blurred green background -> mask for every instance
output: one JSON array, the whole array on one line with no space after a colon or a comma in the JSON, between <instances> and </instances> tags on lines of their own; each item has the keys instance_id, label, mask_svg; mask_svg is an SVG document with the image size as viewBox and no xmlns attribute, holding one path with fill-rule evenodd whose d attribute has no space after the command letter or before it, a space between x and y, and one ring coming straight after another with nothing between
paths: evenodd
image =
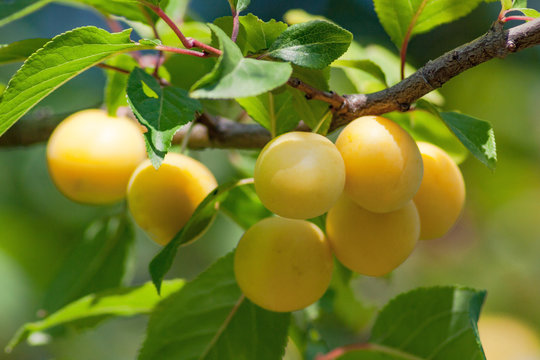
<instances>
[{"instance_id":1,"label":"blurred green background","mask_svg":"<svg viewBox=\"0 0 540 360\"><path fill-rule=\"evenodd\" d=\"M494 60L470 70L446 84L441 90L446 99L444 109L460 111L491 122L495 130L499 157L496 171L491 172L472 156L461 166L467 186L467 202L465 211L456 227L442 239L420 243L411 257L389 277L381 279L362 277L356 278L353 284L359 298L367 304L379 307L395 294L419 286L461 284L489 290L485 311L513 314L540 331L540 157L540 46L501 60ZM54 188L46 170L44 144L21 148L0 148L0 348L4 347L17 328L25 322L35 320L46 288L90 221L111 210L111 208L78 205L66 199ZM32 347L22 345L9 355L0 352L0 359L89 359L115 360L134 359L144 337L146 317L107 321L96 328L83 333L69 332L46 346ZM378 23L371 0L287 0L263 1L253 0L249 10L263 19L281 18L288 9L298 8L327 17L354 32L355 40L363 44L377 42L397 52ZM418 67L446 51L471 40L485 32L498 14L499 3L483 4L466 18L413 39L409 52L409 62ZM0 29L0 44L35 37L49 37L78 26L91 24L106 26L97 13L58 5L49 5L39 12ZM192 278L217 258L234 247L243 231L229 219L221 215L202 239L180 251L169 277ZM36 111L62 113L86 107L96 107L102 102L105 77L100 69L92 69L71 81L43 102ZM149 280L147 265L159 248L139 230L136 243L136 265L131 284L140 284ZM208 165L221 183L234 174L224 151L207 150L190 153ZM192 13L207 21L228 14L228 3L224 0L193 0ZM0 83L6 83L21 64L0 67ZM540 8L539 0L529 1L530 7Z\"/></svg>"}]
</instances>

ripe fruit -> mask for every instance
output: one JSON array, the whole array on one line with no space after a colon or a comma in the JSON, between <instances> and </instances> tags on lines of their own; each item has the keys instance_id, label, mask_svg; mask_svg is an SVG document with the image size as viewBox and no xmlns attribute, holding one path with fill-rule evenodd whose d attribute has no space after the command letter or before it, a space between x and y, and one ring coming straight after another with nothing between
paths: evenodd
<instances>
[{"instance_id":1,"label":"ripe fruit","mask_svg":"<svg viewBox=\"0 0 540 360\"><path fill-rule=\"evenodd\" d=\"M434 145L427 143L419 142L418 146L422 155L424 167L424 173L421 185L419 190L413 199L417 208L420 217L421 225L420 239L432 239L441 237L449 230L456 221L463 207L465 196L465 187L463 177L458 167L446 152Z\"/></svg>"},{"instance_id":2,"label":"ripe fruit","mask_svg":"<svg viewBox=\"0 0 540 360\"><path fill-rule=\"evenodd\" d=\"M509 316L495 315L489 315L485 316L481 316L478 325L480 337L487 360L527 360L540 359L540 337L533 329L519 320Z\"/></svg>"},{"instance_id":3,"label":"ripe fruit","mask_svg":"<svg viewBox=\"0 0 540 360\"><path fill-rule=\"evenodd\" d=\"M287 312L301 309L315 302L324 294L330 283L333 267L333 259L330 247L322 231L314 224L304 220L297 220L278 217L270 217L262 220L248 229L240 241L236 249L234 269L237 282L246 297L256 304L268 310L280 312Z\"/></svg>"},{"instance_id":4,"label":"ripe fruit","mask_svg":"<svg viewBox=\"0 0 540 360\"><path fill-rule=\"evenodd\" d=\"M345 162L346 174L345 193L359 205L373 212L381 213L393 211L402 207L413 198L419 187L422 177L422 160L419 150L411 136L398 125L392 121L382 117L374 116L366 116L355 120L345 127L335 143Z\"/></svg>"},{"instance_id":5,"label":"ripe fruit","mask_svg":"<svg viewBox=\"0 0 540 360\"><path fill-rule=\"evenodd\" d=\"M345 179L345 169L342 157L332 142L325 137L314 133L300 132L289 132L274 139L265 146L257 159L254 175L256 191L261 201L268 209L281 216L289 218L300 219L312 218L323 214L332 206L339 197L343 190Z\"/></svg>"},{"instance_id":6,"label":"ripe fruit","mask_svg":"<svg viewBox=\"0 0 540 360\"><path fill-rule=\"evenodd\" d=\"M137 167L129 181L127 195L129 209L138 225L155 241L162 245L166 245L187 222L196 208L202 201L217 185L216 180L211 172L201 163L189 157L175 153L168 153L158 171L153 167L150 160L146 160Z\"/></svg>"},{"instance_id":7,"label":"ripe fruit","mask_svg":"<svg viewBox=\"0 0 540 360\"><path fill-rule=\"evenodd\" d=\"M144 140L139 126L127 118L122 117L118 118L110 117L102 110L94 109L77 112L65 119L53 132L47 145L47 159L49 172L57 188L67 197L75 201L92 204L105 204L115 202L125 197L127 184L131 174L140 162L144 160L146 156Z\"/></svg>"},{"instance_id":8,"label":"ripe fruit","mask_svg":"<svg viewBox=\"0 0 540 360\"><path fill-rule=\"evenodd\" d=\"M420 223L418 213L413 202L409 201L404 207L395 211L386 213L373 213L359 206L347 196L343 195L328 213L326 221L326 230L329 242L336 256L341 263L350 269L361 274L372 276L382 276L397 268L412 252L418 239L420 230Z\"/></svg>"}]
</instances>

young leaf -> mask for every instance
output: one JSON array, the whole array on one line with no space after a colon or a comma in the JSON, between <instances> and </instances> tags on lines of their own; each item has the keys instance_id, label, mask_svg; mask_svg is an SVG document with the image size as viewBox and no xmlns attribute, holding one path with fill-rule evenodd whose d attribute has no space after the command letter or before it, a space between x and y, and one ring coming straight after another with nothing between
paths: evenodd
<instances>
[{"instance_id":1,"label":"young leaf","mask_svg":"<svg viewBox=\"0 0 540 360\"><path fill-rule=\"evenodd\" d=\"M137 287L116 289L89 295L82 298L66 306L42 320L25 324L16 333L6 347L6 352L11 352L13 348L35 333L42 332L57 326L70 324L78 321L106 317L127 317L142 314L146 314L150 313L156 304L174 292L178 291L184 284L183 280L178 279L174 280L168 280L163 283L162 296L157 295L153 286L150 282Z\"/></svg>"},{"instance_id":2,"label":"young leaf","mask_svg":"<svg viewBox=\"0 0 540 360\"><path fill-rule=\"evenodd\" d=\"M8 23L16 20L38 10L47 4L53 1L51 0L18 0L14 1L4 1L0 2L0 27Z\"/></svg>"},{"instance_id":3,"label":"young leaf","mask_svg":"<svg viewBox=\"0 0 540 360\"><path fill-rule=\"evenodd\" d=\"M352 40L352 34L348 31L330 22L322 20L314 20L308 22L294 25L290 27L281 34L272 45L268 52L268 56L290 62L294 64L310 68L321 69L327 66L342 55L348 48Z\"/></svg>"},{"instance_id":4,"label":"young leaf","mask_svg":"<svg viewBox=\"0 0 540 360\"><path fill-rule=\"evenodd\" d=\"M501 0L501 3L503 10L507 10L512 8L513 4L513 0Z\"/></svg>"},{"instance_id":5,"label":"young leaf","mask_svg":"<svg viewBox=\"0 0 540 360\"><path fill-rule=\"evenodd\" d=\"M43 46L47 42L51 39L44 39L38 38L36 39L30 39L14 42L10 44L4 45L0 45L0 64L4 64L14 62L21 62L26 60L30 55Z\"/></svg>"},{"instance_id":6,"label":"young leaf","mask_svg":"<svg viewBox=\"0 0 540 360\"><path fill-rule=\"evenodd\" d=\"M150 160L156 169L160 166L171 145L174 134L181 127L194 119L196 111L202 111L202 106L197 100L191 99L185 90L174 87L167 87L163 88L155 78L139 68L135 68L129 77L127 92L128 102L137 118L148 130L144 135Z\"/></svg>"},{"instance_id":7,"label":"young leaf","mask_svg":"<svg viewBox=\"0 0 540 360\"><path fill-rule=\"evenodd\" d=\"M209 24L209 26L219 39L220 47L223 52L212 72L206 75L197 82L192 88L191 96L197 98L222 99L255 96L271 90L280 86L286 83L292 71L290 64L257 60L253 59L244 58L241 51L235 43L217 26L213 24Z\"/></svg>"},{"instance_id":8,"label":"young leaf","mask_svg":"<svg viewBox=\"0 0 540 360\"><path fill-rule=\"evenodd\" d=\"M270 92L254 97L235 99L246 111L252 118L264 127L269 130L273 137L292 130L296 127L300 119L294 110L291 93L287 91L283 91L276 94Z\"/></svg>"},{"instance_id":9,"label":"young leaf","mask_svg":"<svg viewBox=\"0 0 540 360\"><path fill-rule=\"evenodd\" d=\"M75 300L87 294L117 287L122 283L134 240L134 230L128 218L124 214L107 218L101 219L92 223L85 232L84 237L63 264L57 276L47 290L43 306L47 312L54 312L66 304Z\"/></svg>"},{"instance_id":10,"label":"young leaf","mask_svg":"<svg viewBox=\"0 0 540 360\"><path fill-rule=\"evenodd\" d=\"M229 254L218 261L193 281L189 282L180 290L159 304L151 315L147 332L147 336L139 355L139 360L171 360L175 359L192 360L236 360L241 359L278 360L282 358L287 339L287 331L290 317L289 313L278 313L264 310L245 299L236 283L233 268L234 254Z\"/></svg>"},{"instance_id":11,"label":"young leaf","mask_svg":"<svg viewBox=\"0 0 540 360\"><path fill-rule=\"evenodd\" d=\"M235 9L237 13L239 13L245 10L249 5L251 0L229 0L229 1L231 8L231 9Z\"/></svg>"},{"instance_id":12,"label":"young leaf","mask_svg":"<svg viewBox=\"0 0 540 360\"><path fill-rule=\"evenodd\" d=\"M394 360L413 359L456 359L485 360L478 333L477 322L487 292L461 287L434 287L417 289L400 295L386 305L379 315L374 325L369 343L365 345L363 350L351 351L336 359L340 360L353 360L376 359Z\"/></svg>"},{"instance_id":13,"label":"young leaf","mask_svg":"<svg viewBox=\"0 0 540 360\"><path fill-rule=\"evenodd\" d=\"M126 92L129 75L113 70L106 70L107 80L105 91L105 102L109 116L116 116L116 113L119 107L124 106L128 106L126 95ZM121 54L105 62L108 65L115 66L126 70L131 71L138 65L136 60L130 56L125 54Z\"/></svg>"},{"instance_id":14,"label":"young leaf","mask_svg":"<svg viewBox=\"0 0 540 360\"><path fill-rule=\"evenodd\" d=\"M483 0L374 0L375 9L382 25L398 49L402 46L404 39L410 31L410 38L414 35L427 32L435 27L445 23L451 22L466 15L476 8Z\"/></svg>"},{"instance_id":15,"label":"young leaf","mask_svg":"<svg viewBox=\"0 0 540 360\"><path fill-rule=\"evenodd\" d=\"M527 0L514 0L513 3L513 7L516 8L527 8Z\"/></svg>"},{"instance_id":16,"label":"young leaf","mask_svg":"<svg viewBox=\"0 0 540 360\"><path fill-rule=\"evenodd\" d=\"M148 48L135 43L131 42L130 37L131 30L126 30L120 33L113 34L95 27L89 26L75 29L55 37L42 48L30 56L23 65L11 79L0 101L0 136L22 116L45 97L57 88L75 76L115 54L123 52Z\"/></svg>"},{"instance_id":17,"label":"young leaf","mask_svg":"<svg viewBox=\"0 0 540 360\"><path fill-rule=\"evenodd\" d=\"M526 8L516 8L512 10L514 10L519 11L525 15L526 16L534 18L539 18L540 16L540 12L534 9Z\"/></svg>"},{"instance_id":18,"label":"young leaf","mask_svg":"<svg viewBox=\"0 0 540 360\"><path fill-rule=\"evenodd\" d=\"M220 210L226 214L245 230L264 218L272 216L272 213L262 204L255 191L253 185L247 185L245 186L237 187L230 190L229 194L226 198L220 205Z\"/></svg>"},{"instance_id":19,"label":"young leaf","mask_svg":"<svg viewBox=\"0 0 540 360\"><path fill-rule=\"evenodd\" d=\"M277 21L273 19L267 22L263 21L256 16L250 13L245 16L240 16L239 19L240 25L238 37L236 42L244 55L261 53L261 51L269 49L282 32L287 29L287 24ZM215 19L214 23L227 33L229 37L232 32L233 18L230 16Z\"/></svg>"},{"instance_id":20,"label":"young leaf","mask_svg":"<svg viewBox=\"0 0 540 360\"><path fill-rule=\"evenodd\" d=\"M219 186L210 193L198 206L191 217L186 224L166 246L154 257L149 266L149 271L158 293L165 274L170 268L179 247L190 242L197 238L206 230L213 220L218 210L219 203L225 199L229 191L235 187L250 183L249 179L235 181L231 181Z\"/></svg>"},{"instance_id":21,"label":"young leaf","mask_svg":"<svg viewBox=\"0 0 540 360\"><path fill-rule=\"evenodd\" d=\"M454 112L444 112L440 115L450 129L475 157L492 170L495 168L497 159L495 138L493 130L491 126L488 122L466 115Z\"/></svg>"}]
</instances>

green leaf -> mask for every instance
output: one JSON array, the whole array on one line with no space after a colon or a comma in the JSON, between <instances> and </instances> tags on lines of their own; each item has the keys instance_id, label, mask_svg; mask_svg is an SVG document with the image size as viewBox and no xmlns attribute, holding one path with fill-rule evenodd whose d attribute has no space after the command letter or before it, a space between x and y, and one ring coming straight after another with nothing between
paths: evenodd
<instances>
[{"instance_id":1,"label":"green leaf","mask_svg":"<svg viewBox=\"0 0 540 360\"><path fill-rule=\"evenodd\" d=\"M161 283L165 275L171 266L179 247L197 238L206 230L213 220L218 210L219 203L225 199L231 189L249 183L248 179L236 181L231 181L219 186L210 193L198 206L191 217L186 224L166 246L154 257L149 266L150 274L159 294Z\"/></svg>"},{"instance_id":2,"label":"green leaf","mask_svg":"<svg viewBox=\"0 0 540 360\"><path fill-rule=\"evenodd\" d=\"M0 27L6 24L16 20L38 10L53 0L17 0L15 1L4 1L0 2Z\"/></svg>"},{"instance_id":3,"label":"green leaf","mask_svg":"<svg viewBox=\"0 0 540 360\"><path fill-rule=\"evenodd\" d=\"M91 7L106 15L112 15L139 22L146 24L148 24L151 18L153 23L159 18L152 11L142 6L139 1L133 0L56 0L54 1L59 2L67 5L78 6L82 5ZM146 16L142 11L146 11L148 16Z\"/></svg>"},{"instance_id":4,"label":"green leaf","mask_svg":"<svg viewBox=\"0 0 540 360\"><path fill-rule=\"evenodd\" d=\"M493 170L495 168L497 159L495 138L493 130L491 126L488 122L466 115L454 112L442 112L441 117L450 129L474 156L489 168Z\"/></svg>"},{"instance_id":5,"label":"green leaf","mask_svg":"<svg viewBox=\"0 0 540 360\"><path fill-rule=\"evenodd\" d=\"M229 0L229 2L232 10L233 9L234 9L239 13L245 10L249 5L251 0Z\"/></svg>"},{"instance_id":6,"label":"green leaf","mask_svg":"<svg viewBox=\"0 0 540 360\"><path fill-rule=\"evenodd\" d=\"M261 202L256 193L253 184L250 185L242 186L231 189L228 196L226 198L220 205L220 211L224 212L227 215L241 227L246 230L259 221L267 217L273 216L272 214Z\"/></svg>"},{"instance_id":7,"label":"green leaf","mask_svg":"<svg viewBox=\"0 0 540 360\"><path fill-rule=\"evenodd\" d=\"M466 359L475 360L485 360L478 334L477 323L486 292L462 287L435 287L431 288L420 288L398 296L384 307L377 319L373 328L370 340L364 350L351 351L336 359L341 360L371 360L375 359L388 360L425 360L429 359L444 360Z\"/></svg>"},{"instance_id":8,"label":"green leaf","mask_svg":"<svg viewBox=\"0 0 540 360\"><path fill-rule=\"evenodd\" d=\"M178 359L187 360L278 360L282 358L287 340L287 333L290 317L289 313L277 313L264 310L245 299L235 281L233 266L234 256L230 254L218 261L198 277L185 285L182 289L159 304L151 316L148 327L147 336L139 355L139 360L174 360Z\"/></svg>"},{"instance_id":9,"label":"green leaf","mask_svg":"<svg viewBox=\"0 0 540 360\"><path fill-rule=\"evenodd\" d=\"M507 10L512 8L513 6L513 0L501 0L501 3L503 10Z\"/></svg>"},{"instance_id":10,"label":"green leaf","mask_svg":"<svg viewBox=\"0 0 540 360\"><path fill-rule=\"evenodd\" d=\"M272 19L268 22L264 22L256 16L250 13L245 16L240 16L239 19L240 26L236 43L244 55L253 54L257 54L264 50L268 50L282 32L287 29L287 24ZM226 34L230 36L232 32L233 23L233 19L231 16L227 16L216 19L214 23L222 29Z\"/></svg>"},{"instance_id":11,"label":"green leaf","mask_svg":"<svg viewBox=\"0 0 540 360\"><path fill-rule=\"evenodd\" d=\"M285 30L276 40L269 50L268 55L275 58L291 62L297 65L310 68L321 69L327 66L342 55L348 48L352 40L352 34L348 31L330 22L322 20L314 20L308 22L294 25Z\"/></svg>"},{"instance_id":12,"label":"green leaf","mask_svg":"<svg viewBox=\"0 0 540 360\"><path fill-rule=\"evenodd\" d=\"M105 70L107 81L105 89L105 103L110 116L116 116L116 113L119 107L124 106L128 106L126 95L126 92L129 75L113 70ZM131 71L138 65L136 60L132 57L125 54L121 54L107 61L106 64L124 69L130 71Z\"/></svg>"},{"instance_id":13,"label":"green leaf","mask_svg":"<svg viewBox=\"0 0 540 360\"><path fill-rule=\"evenodd\" d=\"M21 62L26 60L30 55L43 46L47 42L51 39L43 39L39 38L37 39L30 39L14 42L10 44L4 45L0 45L0 64L15 62Z\"/></svg>"},{"instance_id":14,"label":"green leaf","mask_svg":"<svg viewBox=\"0 0 540 360\"><path fill-rule=\"evenodd\" d=\"M197 98L208 98L212 99L225 98L234 98L255 96L271 90L280 86L286 83L292 71L290 64L265 61L244 58L241 51L235 43L217 26L213 24L209 24L209 26L219 39L220 47L223 52L212 72L206 75L197 82L192 88L191 96Z\"/></svg>"},{"instance_id":15,"label":"green leaf","mask_svg":"<svg viewBox=\"0 0 540 360\"><path fill-rule=\"evenodd\" d=\"M397 47L401 47L408 31L411 27L411 37L417 34L428 32L435 27L445 23L451 22L466 15L476 8L483 0L374 0L375 9L379 19L383 27Z\"/></svg>"},{"instance_id":16,"label":"green leaf","mask_svg":"<svg viewBox=\"0 0 540 360\"><path fill-rule=\"evenodd\" d=\"M19 329L6 347L6 352L11 352L13 348L35 333L42 332L57 326L70 324L78 321L92 319L107 317L127 317L142 314L149 314L157 303L167 297L172 293L178 291L184 284L183 280L177 279L175 280L168 280L163 283L162 296L157 295L153 286L150 282L138 287L115 289L86 296L66 306L42 320L25 324Z\"/></svg>"},{"instance_id":17,"label":"green leaf","mask_svg":"<svg viewBox=\"0 0 540 360\"><path fill-rule=\"evenodd\" d=\"M513 3L513 7L516 8L527 8L527 0L514 0Z\"/></svg>"},{"instance_id":18,"label":"green leaf","mask_svg":"<svg viewBox=\"0 0 540 360\"><path fill-rule=\"evenodd\" d=\"M55 37L42 48L30 56L23 65L11 79L0 101L0 136L22 116L45 97L57 88L75 76L115 54L123 52L148 48L129 41L131 30L126 30L120 33L112 34L104 30L90 26L75 29Z\"/></svg>"},{"instance_id":19,"label":"green leaf","mask_svg":"<svg viewBox=\"0 0 540 360\"><path fill-rule=\"evenodd\" d=\"M381 67L372 61L365 59L360 60L336 60L333 64L333 66L351 68L360 70L366 72L374 77L386 86L388 86L385 73L382 71Z\"/></svg>"},{"instance_id":20,"label":"green leaf","mask_svg":"<svg viewBox=\"0 0 540 360\"><path fill-rule=\"evenodd\" d=\"M236 99L240 105L244 108L250 117L257 122L270 131L272 137L285 133L294 129L300 120L294 109L292 99L292 94L286 90L275 94L271 92L254 97Z\"/></svg>"},{"instance_id":21,"label":"green leaf","mask_svg":"<svg viewBox=\"0 0 540 360\"><path fill-rule=\"evenodd\" d=\"M127 95L129 104L140 123L144 125L148 130L144 135L150 160L157 170L171 146L173 136L180 127L193 120L196 112L202 110L201 104L196 100L190 98L187 91L176 87L168 87L162 88L157 80L140 68L135 68L130 75L128 82Z\"/></svg>"},{"instance_id":22,"label":"green leaf","mask_svg":"<svg viewBox=\"0 0 540 360\"><path fill-rule=\"evenodd\" d=\"M534 9L526 8L516 8L512 10L514 10L519 11L525 15L526 16L535 18L539 18L540 16L540 12Z\"/></svg>"},{"instance_id":23,"label":"green leaf","mask_svg":"<svg viewBox=\"0 0 540 360\"><path fill-rule=\"evenodd\" d=\"M77 240L78 244L62 265L58 274L49 287L45 295L43 308L48 312L52 312L73 301L85 295L121 285L126 271L134 241L134 231L132 225L126 215L122 214L94 221L86 230L83 239Z\"/></svg>"}]
</instances>

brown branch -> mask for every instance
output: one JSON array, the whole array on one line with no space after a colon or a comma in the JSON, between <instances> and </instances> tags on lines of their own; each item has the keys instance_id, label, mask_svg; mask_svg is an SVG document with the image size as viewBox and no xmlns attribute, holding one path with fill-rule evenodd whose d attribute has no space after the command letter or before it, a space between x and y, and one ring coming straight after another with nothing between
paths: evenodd
<instances>
[{"instance_id":1,"label":"brown branch","mask_svg":"<svg viewBox=\"0 0 540 360\"><path fill-rule=\"evenodd\" d=\"M430 62L406 79L385 90L370 94L360 94L340 96L331 92L325 92L314 88L295 78L289 80L287 84L306 93L307 97L328 102L334 110L334 119L331 126L331 131L344 125L358 117L366 115L379 115L393 111L406 111L417 100L466 70L494 58L503 58L509 54L540 44L540 19L537 19L504 31L502 22L497 22L487 34L471 42L449 52ZM243 124L224 119L203 116L193 130L187 146L194 149L207 148L236 148L241 149L260 148L271 139L268 131L256 124ZM63 117L59 116L37 114L38 121L21 120L0 138L0 147L13 146L23 146L47 140L54 127ZM175 137L175 142L179 144L185 135L181 130ZM304 124L297 130L307 130Z\"/></svg>"},{"instance_id":2,"label":"brown branch","mask_svg":"<svg viewBox=\"0 0 540 360\"><path fill-rule=\"evenodd\" d=\"M297 89L305 93L308 100L313 99L320 100L326 102L331 105L333 109L341 109L345 103L346 99L334 92L328 92L320 90L309 85L297 78L292 77L287 81L287 85Z\"/></svg>"},{"instance_id":3,"label":"brown branch","mask_svg":"<svg viewBox=\"0 0 540 360\"><path fill-rule=\"evenodd\" d=\"M477 39L453 50L428 63L409 77L395 85L382 91L370 94L360 94L345 96L346 101L344 106L338 111L332 124L331 131L361 116L368 115L379 115L393 111L405 111L409 109L412 103L434 90L439 88L448 81L454 77L469 69L494 58L503 58L509 54L540 44L540 19L535 20L507 30L503 30L503 23L497 22L493 25L489 32Z\"/></svg>"}]
</instances>

